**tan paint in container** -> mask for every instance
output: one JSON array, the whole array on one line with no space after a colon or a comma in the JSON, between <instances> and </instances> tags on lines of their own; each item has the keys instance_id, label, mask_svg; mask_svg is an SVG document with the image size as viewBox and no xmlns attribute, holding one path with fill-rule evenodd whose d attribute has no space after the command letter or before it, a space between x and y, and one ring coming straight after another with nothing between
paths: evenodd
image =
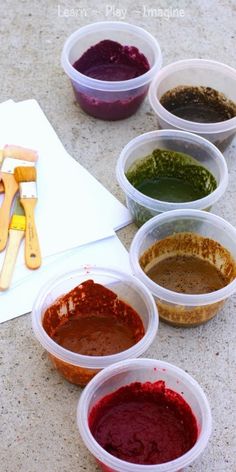
<instances>
[{"instance_id":1,"label":"tan paint in container","mask_svg":"<svg viewBox=\"0 0 236 472\"><path fill-rule=\"evenodd\" d=\"M139 260L140 266L146 275L160 261L177 255L192 256L196 257L208 262L220 271L225 280L227 285L236 278L236 263L229 251L219 243L211 239L207 238L195 233L187 232L176 233L161 240L157 241L147 249L141 256ZM206 322L215 316L221 307L222 308L226 300L221 300L217 302L206 305L196 306L192 306L173 304L161 299L156 299L160 318L169 324L182 327L192 327Z\"/></svg>"}]
</instances>

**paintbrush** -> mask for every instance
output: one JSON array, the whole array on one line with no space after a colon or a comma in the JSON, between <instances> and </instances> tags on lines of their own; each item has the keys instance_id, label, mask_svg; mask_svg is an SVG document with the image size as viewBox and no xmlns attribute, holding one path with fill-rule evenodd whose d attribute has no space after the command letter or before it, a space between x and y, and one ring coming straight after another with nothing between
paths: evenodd
<instances>
[{"instance_id":1,"label":"paintbrush","mask_svg":"<svg viewBox=\"0 0 236 472\"><path fill-rule=\"evenodd\" d=\"M2 205L0 209L0 252L5 248L7 242L9 221L10 219L10 212L13 200L16 193L18 189L18 184L14 177L14 171L15 167L20 166L29 166L34 165L38 157L36 152L29 149L24 148L12 145L6 145L3 150L3 160L1 168L0 177L4 186L4 199Z\"/></svg>"},{"instance_id":2,"label":"paintbrush","mask_svg":"<svg viewBox=\"0 0 236 472\"><path fill-rule=\"evenodd\" d=\"M36 269L40 267L41 263L41 255L38 237L34 217L34 212L35 206L37 202L36 173L36 169L33 167L24 167L20 166L15 168L15 172L14 173L16 181L19 183L20 197L20 201L25 211L26 221L25 246L25 262L28 268L32 269Z\"/></svg>"},{"instance_id":3,"label":"paintbrush","mask_svg":"<svg viewBox=\"0 0 236 472\"><path fill-rule=\"evenodd\" d=\"M18 159L20 159L32 162L36 162L38 158L37 152L33 150L14 145L5 145L4 149L0 149L0 168L4 157L12 157ZM4 186L3 182L0 181L0 193L4 193Z\"/></svg>"},{"instance_id":4,"label":"paintbrush","mask_svg":"<svg viewBox=\"0 0 236 472\"><path fill-rule=\"evenodd\" d=\"M3 149L3 157L12 157L16 159L26 160L27 161L32 162L36 162L38 159L38 155L36 151L31 149L15 145L5 145Z\"/></svg>"},{"instance_id":5,"label":"paintbrush","mask_svg":"<svg viewBox=\"0 0 236 472\"><path fill-rule=\"evenodd\" d=\"M24 238L25 232L26 219L24 215L24 211L19 201L19 197L15 201L13 213L10 224L9 229L9 233L8 242L7 246L4 260L2 268L0 275L0 290L3 291L8 289L10 285L17 256L22 239Z\"/></svg>"},{"instance_id":6,"label":"paintbrush","mask_svg":"<svg viewBox=\"0 0 236 472\"><path fill-rule=\"evenodd\" d=\"M4 193L4 187L3 182L0 181L0 193ZM0 153L0 169L1 167L1 166L3 158L3 151L1 148Z\"/></svg>"}]
</instances>

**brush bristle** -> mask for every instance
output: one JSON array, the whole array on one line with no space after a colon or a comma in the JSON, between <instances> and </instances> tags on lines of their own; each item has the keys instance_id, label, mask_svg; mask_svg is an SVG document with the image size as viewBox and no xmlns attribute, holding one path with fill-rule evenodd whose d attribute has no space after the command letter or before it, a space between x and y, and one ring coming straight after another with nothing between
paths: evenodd
<instances>
[{"instance_id":1,"label":"brush bristle","mask_svg":"<svg viewBox=\"0 0 236 472\"><path fill-rule=\"evenodd\" d=\"M37 177L36 171L35 167L26 167L20 166L15 168L14 173L15 178L18 183L23 182L29 182L36 181Z\"/></svg>"},{"instance_id":2,"label":"brush bristle","mask_svg":"<svg viewBox=\"0 0 236 472\"><path fill-rule=\"evenodd\" d=\"M19 146L13 145L5 145L3 151L3 157L12 157L12 158L24 160L32 162L36 162L38 158L38 155L36 151Z\"/></svg>"}]
</instances>

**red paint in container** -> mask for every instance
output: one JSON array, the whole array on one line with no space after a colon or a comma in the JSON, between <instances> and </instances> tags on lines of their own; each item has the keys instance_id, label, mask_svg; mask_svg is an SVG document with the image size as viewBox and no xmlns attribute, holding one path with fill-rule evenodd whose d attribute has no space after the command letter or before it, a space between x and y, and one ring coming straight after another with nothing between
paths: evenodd
<instances>
[{"instance_id":1,"label":"red paint in container","mask_svg":"<svg viewBox=\"0 0 236 472\"><path fill-rule=\"evenodd\" d=\"M143 383L135 382L122 387L101 399L92 409L89 418L89 426L92 434L101 447L114 456L124 461L142 465L160 464L174 460L181 456L191 449L197 441L198 435L197 421L190 407L181 395L166 387L164 380L160 380L154 383L148 382Z\"/></svg>"},{"instance_id":2,"label":"red paint in container","mask_svg":"<svg viewBox=\"0 0 236 472\"><path fill-rule=\"evenodd\" d=\"M89 48L73 65L76 70L86 76L97 80L110 82L123 81L128 81L144 74L150 70L150 66L146 57L135 46L124 46L117 42L107 39L100 42ZM93 89L77 87L75 82L73 82L74 91L77 100L86 113L105 120L117 120L129 117L137 110L146 95L148 87L145 85L134 89L128 90L108 92Z\"/></svg>"}]
</instances>

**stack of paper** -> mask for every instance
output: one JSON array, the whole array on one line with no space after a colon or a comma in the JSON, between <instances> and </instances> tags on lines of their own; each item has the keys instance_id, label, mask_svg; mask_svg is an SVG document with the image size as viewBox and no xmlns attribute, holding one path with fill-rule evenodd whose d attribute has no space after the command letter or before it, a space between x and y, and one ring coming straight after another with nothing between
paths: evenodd
<instances>
[{"instance_id":1,"label":"stack of paper","mask_svg":"<svg viewBox=\"0 0 236 472\"><path fill-rule=\"evenodd\" d=\"M0 149L6 144L14 144L37 150L39 155L37 166L38 203L36 209L36 220L43 260L43 266L36 271L31 271L26 268L24 262L24 249L22 245L15 270L11 287L8 291L0 293L0 322L7 320L30 311L39 290L50 278L85 264L106 265L119 267L124 270L129 270L128 257L127 253L113 231L120 228L131 222L131 218L127 209L66 152L55 132L36 101L32 100L16 103L10 100L0 104ZM0 269L3 263L4 252L0 256Z\"/></svg>"}]
</instances>

